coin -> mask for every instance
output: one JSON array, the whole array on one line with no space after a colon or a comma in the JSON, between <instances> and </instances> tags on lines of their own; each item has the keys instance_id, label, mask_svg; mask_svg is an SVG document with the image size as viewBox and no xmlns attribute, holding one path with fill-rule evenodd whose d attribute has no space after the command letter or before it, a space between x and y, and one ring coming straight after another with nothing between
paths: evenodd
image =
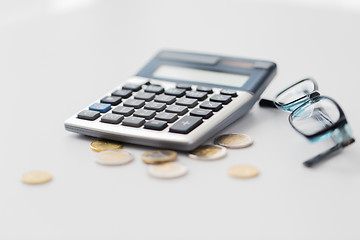
<instances>
[{"instance_id":1,"label":"coin","mask_svg":"<svg viewBox=\"0 0 360 240\"><path fill-rule=\"evenodd\" d=\"M162 163L176 160L177 156L177 152L169 150L153 150L155 151L150 151L143 154L142 156L142 160L147 164Z\"/></svg>"},{"instance_id":2,"label":"coin","mask_svg":"<svg viewBox=\"0 0 360 240\"><path fill-rule=\"evenodd\" d=\"M29 184L42 184L48 182L52 179L52 175L49 173L45 171L31 171L22 175L21 181L24 183Z\"/></svg>"},{"instance_id":3,"label":"coin","mask_svg":"<svg viewBox=\"0 0 360 240\"><path fill-rule=\"evenodd\" d=\"M252 138L251 140L250 136L243 134L238 134L234 133L236 134L229 134L221 135L215 138L214 143L214 144L223 146L227 148L243 148L251 146L253 143Z\"/></svg>"},{"instance_id":4,"label":"coin","mask_svg":"<svg viewBox=\"0 0 360 240\"><path fill-rule=\"evenodd\" d=\"M121 150L107 150L109 151L104 151L98 154L96 161L98 164L110 166L121 165L123 165L130 162L134 159L133 155L125 151Z\"/></svg>"},{"instance_id":5,"label":"coin","mask_svg":"<svg viewBox=\"0 0 360 240\"><path fill-rule=\"evenodd\" d=\"M183 164L176 162L166 162L164 163L156 164L148 166L148 173L153 177L166 179L177 178L183 176L188 172L188 167Z\"/></svg>"},{"instance_id":6,"label":"coin","mask_svg":"<svg viewBox=\"0 0 360 240\"><path fill-rule=\"evenodd\" d=\"M231 177L238 178L251 178L257 176L259 173L258 169L252 166L248 165L236 165L238 166L234 166L228 169L228 173Z\"/></svg>"},{"instance_id":7,"label":"coin","mask_svg":"<svg viewBox=\"0 0 360 240\"><path fill-rule=\"evenodd\" d=\"M121 149L124 147L120 144L115 142L102 140L94 140L90 145L90 147L93 151L98 152L109 150L112 150Z\"/></svg>"},{"instance_id":8,"label":"coin","mask_svg":"<svg viewBox=\"0 0 360 240\"><path fill-rule=\"evenodd\" d=\"M213 145L202 145L191 152L187 155L191 158L199 160L216 160L222 158L226 155L226 150L224 147Z\"/></svg>"}]
</instances>

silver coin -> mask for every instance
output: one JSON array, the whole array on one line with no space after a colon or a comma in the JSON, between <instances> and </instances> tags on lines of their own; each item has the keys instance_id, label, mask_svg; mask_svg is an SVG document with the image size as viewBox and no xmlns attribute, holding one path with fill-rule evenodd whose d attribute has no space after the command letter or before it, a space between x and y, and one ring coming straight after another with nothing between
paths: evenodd
<instances>
[{"instance_id":1,"label":"silver coin","mask_svg":"<svg viewBox=\"0 0 360 240\"><path fill-rule=\"evenodd\" d=\"M227 148L231 148L235 149L239 148L243 148L251 146L253 143L253 141L250 136L243 134L233 133L235 134L229 134L221 135L215 138L214 143L214 144L223 146Z\"/></svg>"},{"instance_id":2,"label":"silver coin","mask_svg":"<svg viewBox=\"0 0 360 240\"><path fill-rule=\"evenodd\" d=\"M188 156L193 159L209 161L210 160L215 160L220 159L226 156L227 151L224 147L215 145L202 145L197 148L189 153Z\"/></svg>"},{"instance_id":3,"label":"silver coin","mask_svg":"<svg viewBox=\"0 0 360 240\"><path fill-rule=\"evenodd\" d=\"M164 163L157 164L151 165L149 165L147 170L149 174L153 177L157 178L168 179L177 178L185 175L188 171L188 167L183 164L176 162L166 162Z\"/></svg>"},{"instance_id":4,"label":"silver coin","mask_svg":"<svg viewBox=\"0 0 360 240\"><path fill-rule=\"evenodd\" d=\"M177 157L177 152L170 150L156 150L152 151L149 151L143 154L142 157L143 162L147 164L161 163L166 162L175 161Z\"/></svg>"}]
</instances>

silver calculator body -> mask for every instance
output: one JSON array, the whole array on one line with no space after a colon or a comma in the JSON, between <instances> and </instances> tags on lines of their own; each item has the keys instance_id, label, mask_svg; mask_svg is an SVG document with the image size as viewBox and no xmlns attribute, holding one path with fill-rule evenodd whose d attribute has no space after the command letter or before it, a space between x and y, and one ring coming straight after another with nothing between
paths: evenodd
<instances>
[{"instance_id":1,"label":"silver calculator body","mask_svg":"<svg viewBox=\"0 0 360 240\"><path fill-rule=\"evenodd\" d=\"M193 150L209 138L247 113L258 99L267 86L276 74L276 64L268 61L175 51L161 51L144 67L134 76L128 79L96 101L78 112L64 122L66 130L84 135L148 146L185 151Z\"/></svg>"}]
</instances>

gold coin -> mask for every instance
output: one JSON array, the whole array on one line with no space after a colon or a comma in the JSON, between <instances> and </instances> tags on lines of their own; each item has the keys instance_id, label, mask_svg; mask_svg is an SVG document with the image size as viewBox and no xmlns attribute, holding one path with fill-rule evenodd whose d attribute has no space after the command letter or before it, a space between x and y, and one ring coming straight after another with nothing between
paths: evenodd
<instances>
[{"instance_id":1,"label":"gold coin","mask_svg":"<svg viewBox=\"0 0 360 240\"><path fill-rule=\"evenodd\" d=\"M125 151L121 150L110 150L106 151L100 152L96 160L97 163L103 165L112 166L119 165L123 165L130 162L134 159L133 155Z\"/></svg>"},{"instance_id":2,"label":"gold coin","mask_svg":"<svg viewBox=\"0 0 360 240\"><path fill-rule=\"evenodd\" d=\"M42 184L48 182L52 179L52 175L49 173L45 171L31 171L22 175L21 181L24 183L29 184Z\"/></svg>"},{"instance_id":3,"label":"gold coin","mask_svg":"<svg viewBox=\"0 0 360 240\"><path fill-rule=\"evenodd\" d=\"M124 147L120 144L115 142L102 140L94 140L90 145L90 147L93 151L98 152L109 150L114 150L121 149Z\"/></svg>"},{"instance_id":4,"label":"gold coin","mask_svg":"<svg viewBox=\"0 0 360 240\"><path fill-rule=\"evenodd\" d=\"M199 160L216 160L222 158L226 155L226 150L224 147L213 145L202 145L191 152L187 155L191 158Z\"/></svg>"},{"instance_id":5,"label":"gold coin","mask_svg":"<svg viewBox=\"0 0 360 240\"><path fill-rule=\"evenodd\" d=\"M147 164L162 163L171 161L175 161L177 157L177 152L169 150L153 150L155 151L150 151L143 154L142 156L142 160Z\"/></svg>"},{"instance_id":6,"label":"gold coin","mask_svg":"<svg viewBox=\"0 0 360 240\"><path fill-rule=\"evenodd\" d=\"M251 140L250 136L243 134L224 134L226 135L221 135L215 138L214 143L214 144L223 146L227 148L243 148L251 146L253 143L252 138Z\"/></svg>"},{"instance_id":7,"label":"gold coin","mask_svg":"<svg viewBox=\"0 0 360 240\"><path fill-rule=\"evenodd\" d=\"M184 165L180 163L176 162L164 162L166 163L162 163L148 166L148 171L149 175L150 175L157 178L163 178L167 179L180 177L185 175L188 171L188 168Z\"/></svg>"},{"instance_id":8,"label":"gold coin","mask_svg":"<svg viewBox=\"0 0 360 240\"><path fill-rule=\"evenodd\" d=\"M231 177L238 178L251 178L257 176L259 173L258 169L252 166L248 165L238 165L230 168L229 167L228 173Z\"/></svg>"}]
</instances>

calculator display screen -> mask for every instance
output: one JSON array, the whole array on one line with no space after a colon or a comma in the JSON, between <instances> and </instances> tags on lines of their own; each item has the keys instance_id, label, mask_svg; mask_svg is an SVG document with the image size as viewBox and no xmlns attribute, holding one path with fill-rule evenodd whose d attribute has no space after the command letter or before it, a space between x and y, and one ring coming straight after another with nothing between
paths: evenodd
<instances>
[{"instance_id":1,"label":"calculator display screen","mask_svg":"<svg viewBox=\"0 0 360 240\"><path fill-rule=\"evenodd\" d=\"M213 71L200 69L191 68L183 67L168 65L161 65L153 72L153 76L161 78L179 80L184 80L209 84L223 85L235 87L241 87L249 79L249 75L233 73Z\"/></svg>"}]
</instances>

